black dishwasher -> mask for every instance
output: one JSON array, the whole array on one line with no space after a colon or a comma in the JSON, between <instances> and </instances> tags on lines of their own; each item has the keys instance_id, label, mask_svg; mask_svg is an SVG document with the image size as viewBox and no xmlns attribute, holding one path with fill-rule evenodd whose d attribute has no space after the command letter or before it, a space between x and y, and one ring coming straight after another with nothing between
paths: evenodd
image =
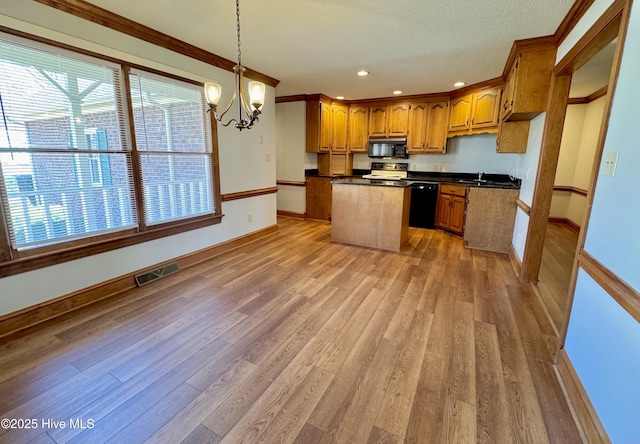
<instances>
[{"instance_id":1,"label":"black dishwasher","mask_svg":"<svg viewBox=\"0 0 640 444\"><path fill-rule=\"evenodd\" d=\"M421 228L434 228L438 190L438 183L434 182L416 182L411 185L410 213L409 220L409 226Z\"/></svg>"}]
</instances>

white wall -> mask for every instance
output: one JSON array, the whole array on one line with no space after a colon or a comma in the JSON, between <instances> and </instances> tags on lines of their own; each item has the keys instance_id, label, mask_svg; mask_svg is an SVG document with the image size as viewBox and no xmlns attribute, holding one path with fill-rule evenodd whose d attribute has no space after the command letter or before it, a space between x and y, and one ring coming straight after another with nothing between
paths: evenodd
<instances>
[{"instance_id":1,"label":"white wall","mask_svg":"<svg viewBox=\"0 0 640 444\"><path fill-rule=\"evenodd\" d=\"M640 169L640 127L637 110L640 99L640 86L637 81L637 74L640 70L640 4L634 1L619 74L617 81L604 148L604 160L607 152L619 151L619 160L615 177L602 176L602 163L597 181L591 215L586 236L585 251L638 292L640 288L640 231L640 188L637 183ZM565 348L585 388L613 443L637 443L640 431L637 420L640 409L640 386L637 376L640 372L640 325L602 288L583 272L580 272L572 308Z\"/></svg>"},{"instance_id":2,"label":"white wall","mask_svg":"<svg viewBox=\"0 0 640 444\"><path fill-rule=\"evenodd\" d=\"M599 18L613 2L613 0L595 0L587 12L583 16L578 23L565 39L559 46L556 56L556 64L566 56L569 51L573 48L578 41L586 32Z\"/></svg>"},{"instance_id":3,"label":"white wall","mask_svg":"<svg viewBox=\"0 0 640 444\"><path fill-rule=\"evenodd\" d=\"M522 180L519 198L530 207L533 199L533 194L540 155L543 132L546 113L542 113L531 121L530 126L526 153L519 156L515 175ZM526 239L528 231L529 217L522 209L518 208L516 215L512 244L519 258L523 259Z\"/></svg>"},{"instance_id":4,"label":"white wall","mask_svg":"<svg viewBox=\"0 0 640 444\"><path fill-rule=\"evenodd\" d=\"M305 151L306 135L306 103L303 101L279 103L275 105L276 131L276 152L277 166L276 170L277 180L304 182L305 178L304 173L305 165L309 163L309 157ZM306 208L306 199L305 188L278 184L277 205L278 210L288 211L303 214Z\"/></svg>"},{"instance_id":5,"label":"white wall","mask_svg":"<svg viewBox=\"0 0 640 444\"><path fill-rule=\"evenodd\" d=\"M160 262L193 252L272 225L276 223L276 201L275 194L227 202L222 205L223 219L221 224L200 229L21 274L0 279L0 316L125 274L152 266ZM0 2L0 25L163 71L200 81L216 79L223 85L223 100L233 88L233 74L209 65L132 38L35 2ZM270 153L275 157L275 89L268 86L264 111L259 122L252 130L240 132L234 129L219 127L220 180L222 194L275 186L276 169L274 161L266 162L266 154ZM253 222L247 222L247 213L253 213ZM260 145L260 135L264 141Z\"/></svg>"},{"instance_id":6,"label":"white wall","mask_svg":"<svg viewBox=\"0 0 640 444\"><path fill-rule=\"evenodd\" d=\"M570 105L567 110L557 170L554 185L571 186L583 189L588 189L592 168L603 116L606 97L602 97L588 104ZM582 224L583 219L586 208L586 196L564 191L555 191L552 199L550 216L569 219L578 225Z\"/></svg>"},{"instance_id":7,"label":"white wall","mask_svg":"<svg viewBox=\"0 0 640 444\"><path fill-rule=\"evenodd\" d=\"M472 173L483 172L495 174L514 174L522 154L497 154L496 149L496 134L486 134L482 135L458 136L447 140L447 154L411 154L408 159L401 162L408 162L410 171L420 171L424 172L437 171L464 173ZM369 158L366 154L355 154L354 159L354 168L365 169L370 169L371 163L379 160Z\"/></svg>"}]
</instances>

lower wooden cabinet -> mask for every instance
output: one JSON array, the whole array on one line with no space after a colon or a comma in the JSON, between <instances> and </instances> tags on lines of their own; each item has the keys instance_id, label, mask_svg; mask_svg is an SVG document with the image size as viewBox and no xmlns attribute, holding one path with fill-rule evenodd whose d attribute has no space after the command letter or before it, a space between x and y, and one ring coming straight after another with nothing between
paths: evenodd
<instances>
[{"instance_id":1,"label":"lower wooden cabinet","mask_svg":"<svg viewBox=\"0 0 640 444\"><path fill-rule=\"evenodd\" d=\"M447 184L440 184L439 191L436 215L436 219L435 226L448 230L458 234L462 234L464 230L466 202L466 186L461 185Z\"/></svg>"},{"instance_id":2,"label":"lower wooden cabinet","mask_svg":"<svg viewBox=\"0 0 640 444\"><path fill-rule=\"evenodd\" d=\"M332 186L331 182L332 178L326 177L306 177L306 218L329 221L331 219L332 197Z\"/></svg>"},{"instance_id":3,"label":"lower wooden cabinet","mask_svg":"<svg viewBox=\"0 0 640 444\"><path fill-rule=\"evenodd\" d=\"M468 191L468 200L465 220L466 224L464 235L465 247L507 253L511 247L516 215L516 204L519 194L519 190L507 189L497 189L470 187Z\"/></svg>"}]
</instances>

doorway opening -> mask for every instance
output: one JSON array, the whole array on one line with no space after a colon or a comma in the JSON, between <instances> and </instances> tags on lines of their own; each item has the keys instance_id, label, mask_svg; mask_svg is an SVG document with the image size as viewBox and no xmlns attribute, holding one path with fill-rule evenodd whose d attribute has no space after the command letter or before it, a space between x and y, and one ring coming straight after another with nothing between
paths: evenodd
<instances>
[{"instance_id":1,"label":"doorway opening","mask_svg":"<svg viewBox=\"0 0 640 444\"><path fill-rule=\"evenodd\" d=\"M579 232L585 218L591 175L597 154L599 133L604 115L607 92L617 42L616 38L596 54L572 75L554 183L548 222L546 229L538 279L536 286L549 316L557 332L561 331L564 320Z\"/></svg>"}]
</instances>

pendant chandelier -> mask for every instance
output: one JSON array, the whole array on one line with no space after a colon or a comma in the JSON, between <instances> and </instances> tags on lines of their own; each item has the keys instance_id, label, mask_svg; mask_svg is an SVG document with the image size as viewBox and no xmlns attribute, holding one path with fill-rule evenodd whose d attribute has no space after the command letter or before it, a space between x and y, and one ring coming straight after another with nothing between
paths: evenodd
<instances>
[{"instance_id":1,"label":"pendant chandelier","mask_svg":"<svg viewBox=\"0 0 640 444\"><path fill-rule=\"evenodd\" d=\"M246 99L244 83L244 73L246 69L241 63L240 22L240 17L239 0L236 0L237 32L237 52L238 62L233 68L235 76L235 83L233 95L229 103L222 113L218 115L217 106L222 94L222 86L214 82L208 82L204 85L206 100L217 121L218 121L225 127L229 126L233 121L235 128L240 130L249 129L257 122L265 99L265 86L262 82L252 81L248 82L249 100ZM238 98L238 117L230 119L227 123L221 122L225 115L231 108L237 96Z\"/></svg>"}]
</instances>

